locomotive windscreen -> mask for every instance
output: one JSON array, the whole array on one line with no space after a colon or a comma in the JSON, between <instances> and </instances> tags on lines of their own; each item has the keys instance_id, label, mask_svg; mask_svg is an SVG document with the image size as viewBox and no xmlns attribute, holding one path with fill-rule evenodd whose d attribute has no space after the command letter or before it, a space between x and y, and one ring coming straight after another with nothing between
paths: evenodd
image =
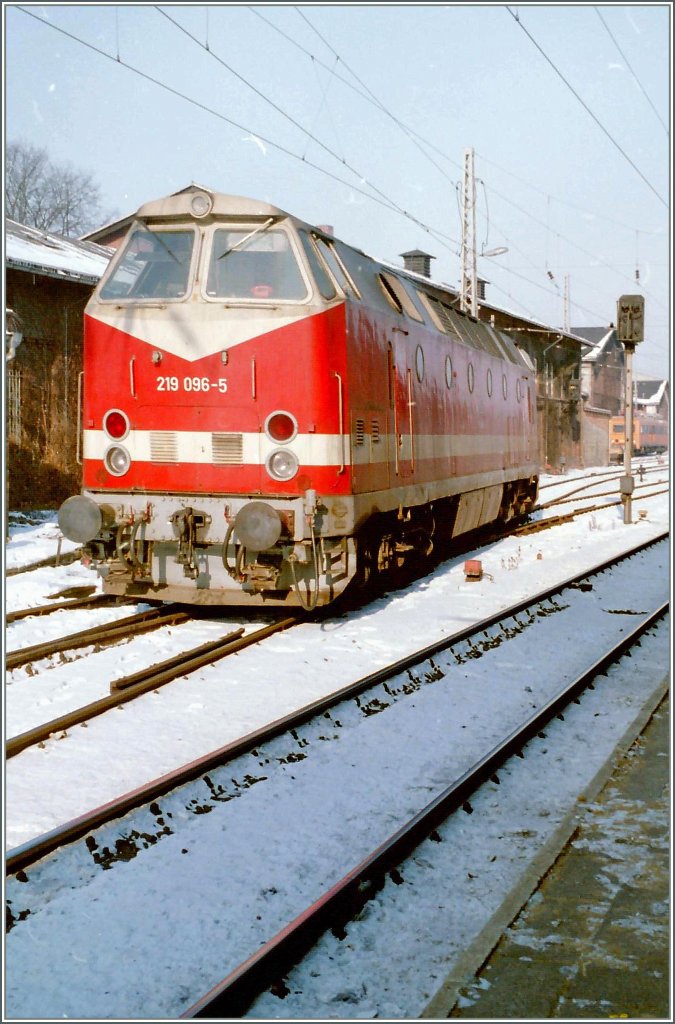
<instances>
[{"instance_id":1,"label":"locomotive windscreen","mask_svg":"<svg viewBox=\"0 0 675 1024\"><path fill-rule=\"evenodd\" d=\"M307 288L287 234L280 230L273 230L262 233L253 233L240 230L217 229L214 233L207 285L207 296L233 299L274 298L303 301L307 295Z\"/></svg>"},{"instance_id":2,"label":"locomotive windscreen","mask_svg":"<svg viewBox=\"0 0 675 1024\"><path fill-rule=\"evenodd\" d=\"M112 273L101 289L100 299L182 298L186 295L195 236L194 231L161 231L153 232L141 227L132 231L127 241L120 259Z\"/></svg>"}]
</instances>

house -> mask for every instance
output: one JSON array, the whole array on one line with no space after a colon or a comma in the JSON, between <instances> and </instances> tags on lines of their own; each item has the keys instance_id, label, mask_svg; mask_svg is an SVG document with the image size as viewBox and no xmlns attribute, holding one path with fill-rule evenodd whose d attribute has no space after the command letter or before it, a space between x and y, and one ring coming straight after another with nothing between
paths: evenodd
<instances>
[{"instance_id":1,"label":"house","mask_svg":"<svg viewBox=\"0 0 675 1024\"><path fill-rule=\"evenodd\" d=\"M6 416L8 508L54 507L79 488L78 443L78 381L82 366L83 312L92 291L107 266L114 251L94 243L61 237L7 219L5 223L5 316L7 403Z\"/></svg>"},{"instance_id":2,"label":"house","mask_svg":"<svg viewBox=\"0 0 675 1024\"><path fill-rule=\"evenodd\" d=\"M633 401L635 414L640 415L658 416L669 421L669 381L636 374L634 382L634 397Z\"/></svg>"},{"instance_id":3,"label":"house","mask_svg":"<svg viewBox=\"0 0 675 1024\"><path fill-rule=\"evenodd\" d=\"M581 327L573 328L574 333L583 338L588 344L581 361L581 391L583 403L583 465L609 465L610 418L623 414L624 399L625 350L612 323L606 327Z\"/></svg>"}]
</instances>

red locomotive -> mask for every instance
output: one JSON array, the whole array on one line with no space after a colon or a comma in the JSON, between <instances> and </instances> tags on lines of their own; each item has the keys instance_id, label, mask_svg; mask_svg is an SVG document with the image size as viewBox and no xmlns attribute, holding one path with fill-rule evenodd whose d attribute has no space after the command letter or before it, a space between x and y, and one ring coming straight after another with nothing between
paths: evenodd
<instances>
[{"instance_id":1,"label":"red locomotive","mask_svg":"<svg viewBox=\"0 0 675 1024\"><path fill-rule=\"evenodd\" d=\"M64 536L85 544L85 555L104 578L104 592L198 604L292 604L311 608L331 602L355 576L363 581L430 552L435 530L449 538L492 521L526 513L535 504L538 482L534 374L510 339L456 309L457 296L425 277L388 266L270 205L197 188L143 205L86 309L82 433L83 492L62 504L58 520Z\"/></svg>"}]
</instances>

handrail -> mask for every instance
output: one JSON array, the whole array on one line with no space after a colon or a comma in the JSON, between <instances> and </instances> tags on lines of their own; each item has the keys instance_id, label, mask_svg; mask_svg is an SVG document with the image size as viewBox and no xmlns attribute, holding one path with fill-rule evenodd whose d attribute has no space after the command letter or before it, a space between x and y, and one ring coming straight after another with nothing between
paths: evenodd
<instances>
[{"instance_id":1,"label":"handrail","mask_svg":"<svg viewBox=\"0 0 675 1024\"><path fill-rule=\"evenodd\" d=\"M343 383L341 375L337 371L333 371L334 375L337 379L338 383L338 413L339 419L340 441L341 463L338 474L344 473L345 467L344 436L344 419L343 396Z\"/></svg>"},{"instance_id":2,"label":"handrail","mask_svg":"<svg viewBox=\"0 0 675 1024\"><path fill-rule=\"evenodd\" d=\"M77 405L76 426L76 461L78 465L83 465L83 443L81 446L82 426L82 409L83 381L84 371L80 371L78 375Z\"/></svg>"},{"instance_id":3,"label":"handrail","mask_svg":"<svg viewBox=\"0 0 675 1024\"><path fill-rule=\"evenodd\" d=\"M414 404L412 392L412 373L411 369L407 369L407 376L408 403L409 413L409 430L411 446L410 453L410 457L411 471L414 472L415 466L414 441L413 408Z\"/></svg>"}]
</instances>

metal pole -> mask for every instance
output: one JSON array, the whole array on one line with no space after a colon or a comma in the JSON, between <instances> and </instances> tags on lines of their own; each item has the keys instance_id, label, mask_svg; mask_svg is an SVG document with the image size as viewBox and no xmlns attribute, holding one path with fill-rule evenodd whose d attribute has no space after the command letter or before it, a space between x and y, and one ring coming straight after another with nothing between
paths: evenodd
<instances>
[{"instance_id":1,"label":"metal pole","mask_svg":"<svg viewBox=\"0 0 675 1024\"><path fill-rule=\"evenodd\" d=\"M462 203L461 285L460 298L460 309L476 318L478 314L477 287L477 264L475 222L475 211L476 201L474 167L474 149L465 149L464 154L464 171Z\"/></svg>"},{"instance_id":2,"label":"metal pole","mask_svg":"<svg viewBox=\"0 0 675 1024\"><path fill-rule=\"evenodd\" d=\"M632 373L632 361L635 345L625 342L625 377L624 400L625 443L624 450L624 475L621 481L621 492L624 505L624 524L632 524L632 495L634 487L634 479L632 473L633 430L633 396Z\"/></svg>"}]
</instances>

